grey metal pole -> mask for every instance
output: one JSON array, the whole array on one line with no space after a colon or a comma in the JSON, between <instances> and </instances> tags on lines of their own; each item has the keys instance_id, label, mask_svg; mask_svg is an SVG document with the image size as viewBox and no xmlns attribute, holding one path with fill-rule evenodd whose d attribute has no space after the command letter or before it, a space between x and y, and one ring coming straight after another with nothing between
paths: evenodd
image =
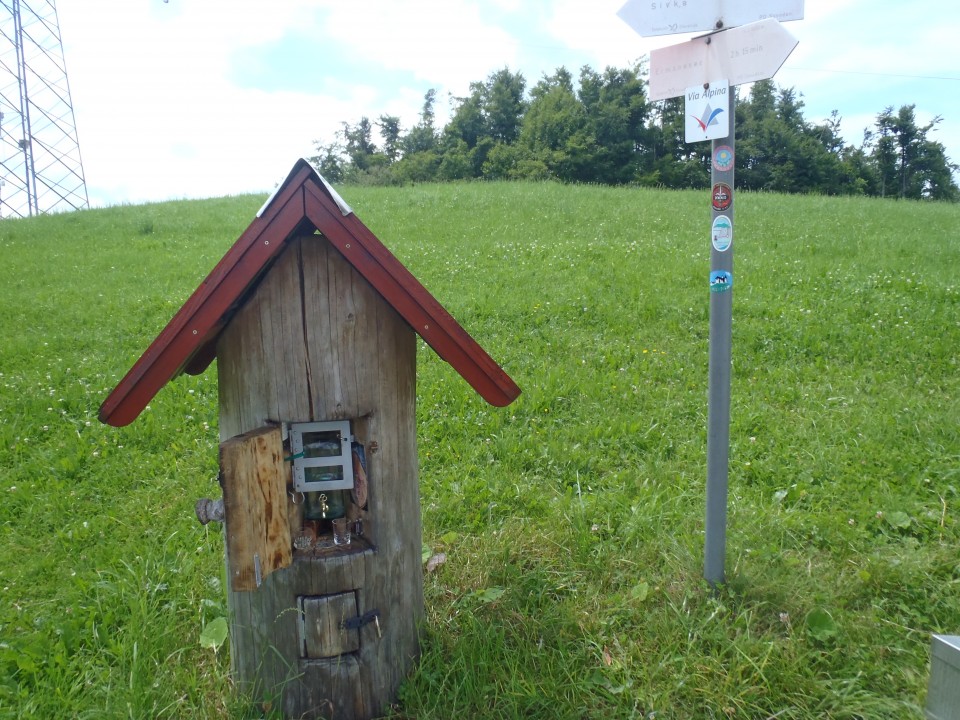
<instances>
[{"instance_id":1,"label":"grey metal pole","mask_svg":"<svg viewBox=\"0 0 960 720\"><path fill-rule=\"evenodd\" d=\"M712 141L711 154L711 203L712 207L711 248L708 413L706 510L704 578L714 587L725 582L725 575L730 407L732 326L734 209L735 107L734 88L730 87L730 97L727 138Z\"/></svg>"}]
</instances>

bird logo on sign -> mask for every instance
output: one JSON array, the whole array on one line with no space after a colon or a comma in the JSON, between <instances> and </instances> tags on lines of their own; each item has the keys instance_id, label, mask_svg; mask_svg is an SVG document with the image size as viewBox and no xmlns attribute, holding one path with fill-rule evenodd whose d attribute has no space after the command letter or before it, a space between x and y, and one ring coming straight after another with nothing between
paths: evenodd
<instances>
[{"instance_id":1,"label":"bird logo on sign","mask_svg":"<svg viewBox=\"0 0 960 720\"><path fill-rule=\"evenodd\" d=\"M709 127L719 124L718 116L723 112L723 108L712 109L709 103L704 110L703 116L700 118L693 116L703 131L706 132Z\"/></svg>"}]
</instances>

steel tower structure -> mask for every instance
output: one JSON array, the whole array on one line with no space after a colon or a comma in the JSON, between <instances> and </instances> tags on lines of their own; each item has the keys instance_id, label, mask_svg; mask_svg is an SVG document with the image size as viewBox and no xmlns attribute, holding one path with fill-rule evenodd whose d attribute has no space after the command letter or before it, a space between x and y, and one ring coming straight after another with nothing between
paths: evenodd
<instances>
[{"instance_id":1,"label":"steel tower structure","mask_svg":"<svg viewBox=\"0 0 960 720\"><path fill-rule=\"evenodd\" d=\"M88 198L56 9L54 0L0 0L0 217L21 217L90 207Z\"/></svg>"}]
</instances>

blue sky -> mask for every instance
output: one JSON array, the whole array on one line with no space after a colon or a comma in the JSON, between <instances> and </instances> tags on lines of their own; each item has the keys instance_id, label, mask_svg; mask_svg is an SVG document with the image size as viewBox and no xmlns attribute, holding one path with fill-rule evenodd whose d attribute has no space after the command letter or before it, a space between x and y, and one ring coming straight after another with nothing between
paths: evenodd
<instances>
[{"instance_id":1,"label":"blue sky","mask_svg":"<svg viewBox=\"0 0 960 720\"><path fill-rule=\"evenodd\" d=\"M60 0L57 6L88 189L94 206L270 191L299 157L313 153L315 140L329 141L342 122L398 114L406 128L415 122L426 90L438 90L437 120L444 121L452 98L466 94L469 85L504 67L523 73L529 85L563 65L576 75L581 65L626 67L652 49L686 40L689 36L641 38L615 14L625 0L203 0ZM960 4L943 0L805 0L805 19L784 24L800 43L774 80L802 92L807 120L819 121L838 109L847 141L859 144L863 131L886 106L915 105L920 122L943 117L932 137L946 144L949 158L960 164L960 53L955 46L960 30Z\"/></svg>"}]
</instances>

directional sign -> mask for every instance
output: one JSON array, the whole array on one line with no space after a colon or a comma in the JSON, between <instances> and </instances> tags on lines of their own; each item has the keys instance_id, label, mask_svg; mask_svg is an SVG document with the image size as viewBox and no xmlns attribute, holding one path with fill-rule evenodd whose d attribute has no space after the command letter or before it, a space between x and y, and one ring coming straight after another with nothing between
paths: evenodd
<instances>
[{"instance_id":1,"label":"directional sign","mask_svg":"<svg viewBox=\"0 0 960 720\"><path fill-rule=\"evenodd\" d=\"M695 38L687 42L651 51L648 96L650 100L660 100L684 95L686 89L695 85L702 85L718 78L726 78L730 86L772 78L799 42L775 19L769 18L754 23Z\"/></svg>"},{"instance_id":2,"label":"directional sign","mask_svg":"<svg viewBox=\"0 0 960 720\"><path fill-rule=\"evenodd\" d=\"M619 16L641 36L652 36L692 32L710 31L743 25L759 20L770 18L780 21L799 20L803 18L804 0L628 0L618 12Z\"/></svg>"}]
</instances>

